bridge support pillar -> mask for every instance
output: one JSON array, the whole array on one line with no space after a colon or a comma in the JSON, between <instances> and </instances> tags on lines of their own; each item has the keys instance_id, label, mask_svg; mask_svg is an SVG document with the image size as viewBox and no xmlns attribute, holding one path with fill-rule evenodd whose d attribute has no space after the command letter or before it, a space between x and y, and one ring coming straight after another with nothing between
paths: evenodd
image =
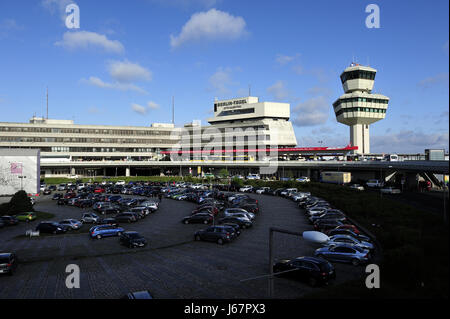
<instances>
[{"instance_id":1,"label":"bridge support pillar","mask_svg":"<svg viewBox=\"0 0 450 319\"><path fill-rule=\"evenodd\" d=\"M416 173L405 173L404 176L405 176L405 180L404 189L407 190L411 190L418 191L418 174Z\"/></svg>"}]
</instances>

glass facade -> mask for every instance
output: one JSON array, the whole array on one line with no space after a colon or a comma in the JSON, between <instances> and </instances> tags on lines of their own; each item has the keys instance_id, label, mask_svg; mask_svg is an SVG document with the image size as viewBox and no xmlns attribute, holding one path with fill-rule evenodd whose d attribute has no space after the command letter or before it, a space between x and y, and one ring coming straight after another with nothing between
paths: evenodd
<instances>
[{"instance_id":1,"label":"glass facade","mask_svg":"<svg viewBox=\"0 0 450 319\"><path fill-rule=\"evenodd\" d=\"M356 70L354 71L346 72L341 75L341 79L342 83L346 82L347 80L360 79L374 80L376 75L376 73L374 72L362 70Z\"/></svg>"}]
</instances>

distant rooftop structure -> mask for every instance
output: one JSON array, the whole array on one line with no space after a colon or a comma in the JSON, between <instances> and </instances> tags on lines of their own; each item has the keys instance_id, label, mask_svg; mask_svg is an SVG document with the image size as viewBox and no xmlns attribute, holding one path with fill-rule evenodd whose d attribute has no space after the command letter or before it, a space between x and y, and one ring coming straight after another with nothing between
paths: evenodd
<instances>
[{"instance_id":1,"label":"distant rooftop structure","mask_svg":"<svg viewBox=\"0 0 450 319\"><path fill-rule=\"evenodd\" d=\"M71 120L62 120L50 119L42 117L37 117L33 116L30 120L29 123L32 124L47 124L51 125L58 124L69 125L73 125L75 121Z\"/></svg>"}]
</instances>

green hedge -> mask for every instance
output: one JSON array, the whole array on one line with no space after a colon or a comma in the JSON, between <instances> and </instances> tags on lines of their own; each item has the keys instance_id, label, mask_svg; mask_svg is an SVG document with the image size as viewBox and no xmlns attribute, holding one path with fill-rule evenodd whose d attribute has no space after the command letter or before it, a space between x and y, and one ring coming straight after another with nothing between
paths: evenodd
<instances>
[{"instance_id":1,"label":"green hedge","mask_svg":"<svg viewBox=\"0 0 450 319\"><path fill-rule=\"evenodd\" d=\"M8 203L4 203L0 205L0 215L11 215L20 213L25 212L29 212L34 211L33 206L26 192L22 190L17 192L16 192Z\"/></svg>"}]
</instances>

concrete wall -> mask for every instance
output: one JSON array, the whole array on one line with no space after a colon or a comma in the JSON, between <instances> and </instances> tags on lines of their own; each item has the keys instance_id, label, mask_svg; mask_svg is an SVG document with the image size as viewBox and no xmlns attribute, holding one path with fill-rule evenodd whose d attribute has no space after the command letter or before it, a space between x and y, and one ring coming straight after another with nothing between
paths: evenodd
<instances>
[{"instance_id":1,"label":"concrete wall","mask_svg":"<svg viewBox=\"0 0 450 319\"><path fill-rule=\"evenodd\" d=\"M39 193L40 183L40 159L39 150L7 149L0 149L0 195L12 195L18 191L23 190L30 194L35 194Z\"/></svg>"}]
</instances>

